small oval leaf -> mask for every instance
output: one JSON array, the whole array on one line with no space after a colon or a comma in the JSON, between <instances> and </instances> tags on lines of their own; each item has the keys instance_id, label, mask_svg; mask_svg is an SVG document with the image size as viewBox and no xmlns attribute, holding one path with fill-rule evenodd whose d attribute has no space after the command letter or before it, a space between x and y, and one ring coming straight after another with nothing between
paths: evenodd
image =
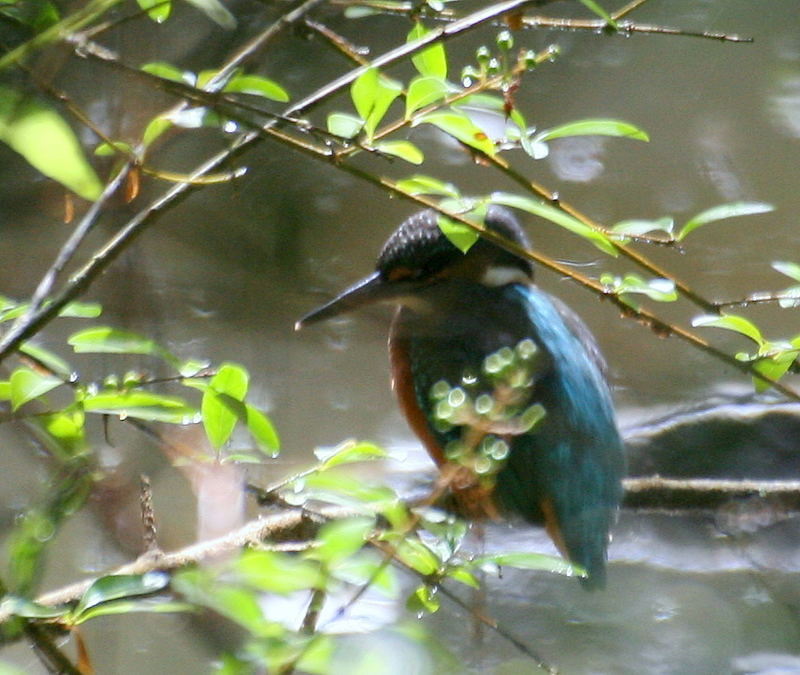
<instances>
[{"instance_id":1,"label":"small oval leaf","mask_svg":"<svg viewBox=\"0 0 800 675\"><path fill-rule=\"evenodd\" d=\"M413 126L425 123L435 126L444 132L465 144L490 156L494 156L496 152L493 140L465 114L453 111L436 111L421 116L413 121Z\"/></svg>"},{"instance_id":2,"label":"small oval leaf","mask_svg":"<svg viewBox=\"0 0 800 675\"><path fill-rule=\"evenodd\" d=\"M634 125L620 120L610 119L587 119L568 123L541 132L535 136L534 141L544 142L558 138L575 136L594 135L629 138L637 140L650 141L648 134Z\"/></svg>"},{"instance_id":3,"label":"small oval leaf","mask_svg":"<svg viewBox=\"0 0 800 675\"><path fill-rule=\"evenodd\" d=\"M677 241L682 241L691 232L703 225L725 219L733 217L766 213L775 209L771 204L757 202L737 202L735 203L725 204L713 207L698 214L688 221L676 236Z\"/></svg>"},{"instance_id":4,"label":"small oval leaf","mask_svg":"<svg viewBox=\"0 0 800 675\"><path fill-rule=\"evenodd\" d=\"M12 373L10 380L10 398L12 406L12 410L16 411L19 407L28 402L43 395L64 383L62 379L49 374L43 374L27 368L19 368Z\"/></svg>"},{"instance_id":5,"label":"small oval leaf","mask_svg":"<svg viewBox=\"0 0 800 675\"><path fill-rule=\"evenodd\" d=\"M405 111L406 119L409 119L414 112L435 102L445 98L449 92L449 88L447 83L443 78L435 76L418 76L410 82L406 95L406 109Z\"/></svg>"},{"instance_id":6,"label":"small oval leaf","mask_svg":"<svg viewBox=\"0 0 800 675\"><path fill-rule=\"evenodd\" d=\"M400 190L408 193L414 195L426 194L431 195L439 195L454 198L459 198L460 194L456 186L450 183L446 183L435 178L421 174L417 174L405 179L401 180L396 183L396 187Z\"/></svg>"},{"instance_id":7,"label":"small oval leaf","mask_svg":"<svg viewBox=\"0 0 800 675\"><path fill-rule=\"evenodd\" d=\"M696 327L716 327L736 332L749 338L761 347L766 343L759 329L749 320L741 316L728 314L720 316L712 315L705 315L697 317L692 320L692 325Z\"/></svg>"},{"instance_id":8,"label":"small oval leaf","mask_svg":"<svg viewBox=\"0 0 800 675\"><path fill-rule=\"evenodd\" d=\"M417 165L422 164L424 160L424 156L421 150L415 145L408 141L383 141L375 144L375 149L383 153L398 157L410 163Z\"/></svg>"},{"instance_id":9,"label":"small oval leaf","mask_svg":"<svg viewBox=\"0 0 800 675\"><path fill-rule=\"evenodd\" d=\"M437 77L443 79L447 78L447 60L444 46L440 41L423 49L412 56L412 63L421 75ZM424 37L432 31L418 21L409 33L406 42L409 43Z\"/></svg>"},{"instance_id":10,"label":"small oval leaf","mask_svg":"<svg viewBox=\"0 0 800 675\"><path fill-rule=\"evenodd\" d=\"M618 255L618 250L604 234L592 228L553 206L544 202L533 198L501 192L491 194L491 202L523 210L548 220L586 239L603 252L615 257Z\"/></svg>"},{"instance_id":11,"label":"small oval leaf","mask_svg":"<svg viewBox=\"0 0 800 675\"><path fill-rule=\"evenodd\" d=\"M364 125L364 121L360 118L348 114L335 112L329 115L327 119L327 130L332 134L348 139L354 138L360 132Z\"/></svg>"},{"instance_id":12,"label":"small oval leaf","mask_svg":"<svg viewBox=\"0 0 800 675\"><path fill-rule=\"evenodd\" d=\"M86 200L94 201L102 194L103 185L89 162L79 141L69 124L53 109L30 96L2 85L0 89L0 140L25 158L28 163L44 175L60 183Z\"/></svg>"},{"instance_id":13,"label":"small oval leaf","mask_svg":"<svg viewBox=\"0 0 800 675\"><path fill-rule=\"evenodd\" d=\"M275 82L267 78L256 75L235 75L225 86L223 91L228 92L232 92L243 93L260 96L274 101L283 102L288 102L290 98L288 93L285 89Z\"/></svg>"}]
</instances>

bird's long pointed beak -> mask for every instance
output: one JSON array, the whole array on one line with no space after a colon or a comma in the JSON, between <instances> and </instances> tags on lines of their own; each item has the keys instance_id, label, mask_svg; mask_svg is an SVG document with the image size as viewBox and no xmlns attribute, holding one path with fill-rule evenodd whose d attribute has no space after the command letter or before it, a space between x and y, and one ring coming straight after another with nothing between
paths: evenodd
<instances>
[{"instance_id":1,"label":"bird's long pointed beak","mask_svg":"<svg viewBox=\"0 0 800 675\"><path fill-rule=\"evenodd\" d=\"M296 331L308 325L343 314L359 307L383 300L389 300L396 296L399 289L393 284L384 280L378 271L359 281L325 304L311 311L296 322L294 327Z\"/></svg>"}]
</instances>

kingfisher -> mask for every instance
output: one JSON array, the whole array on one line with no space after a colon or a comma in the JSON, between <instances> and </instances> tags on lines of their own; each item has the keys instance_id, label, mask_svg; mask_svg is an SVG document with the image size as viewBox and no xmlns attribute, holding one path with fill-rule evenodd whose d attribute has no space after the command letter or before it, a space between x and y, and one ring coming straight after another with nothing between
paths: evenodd
<instances>
[{"instance_id":1,"label":"kingfisher","mask_svg":"<svg viewBox=\"0 0 800 675\"><path fill-rule=\"evenodd\" d=\"M449 486L461 513L476 519L514 517L545 528L561 555L587 572L581 583L591 589L605 586L608 542L622 496L624 459L603 357L590 330L572 309L534 284L532 262L482 237L464 253L441 232L438 212L424 209L405 220L387 240L378 258L374 272L296 322L296 329L376 302L387 302L397 306L389 333L389 350L393 389L407 421L443 474L457 464ZM531 243L514 215L503 206L488 205L483 226L527 251Z\"/></svg>"}]
</instances>

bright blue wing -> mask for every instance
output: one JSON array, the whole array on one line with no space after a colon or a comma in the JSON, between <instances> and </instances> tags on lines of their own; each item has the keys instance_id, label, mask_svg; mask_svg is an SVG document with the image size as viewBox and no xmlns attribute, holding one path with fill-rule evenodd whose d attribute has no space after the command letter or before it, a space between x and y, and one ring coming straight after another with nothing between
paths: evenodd
<instances>
[{"instance_id":1,"label":"bright blue wing","mask_svg":"<svg viewBox=\"0 0 800 675\"><path fill-rule=\"evenodd\" d=\"M525 307L535 334L531 336L549 357L546 369L535 379L535 396L545 408L545 417L530 433L514 439L508 462L498 477L495 495L505 508L535 522L551 512L569 558L584 567L589 574L588 586L601 586L605 578L605 562L608 537L621 497L621 479L624 469L622 445L615 422L613 406L596 347L589 331L571 311L535 287L509 286L507 292Z\"/></svg>"}]
</instances>

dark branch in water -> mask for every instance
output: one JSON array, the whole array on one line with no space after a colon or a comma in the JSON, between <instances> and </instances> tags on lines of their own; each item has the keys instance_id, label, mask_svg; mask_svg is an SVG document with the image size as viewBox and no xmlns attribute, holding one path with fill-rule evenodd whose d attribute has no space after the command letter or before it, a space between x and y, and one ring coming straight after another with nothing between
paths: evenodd
<instances>
[{"instance_id":1,"label":"dark branch in water","mask_svg":"<svg viewBox=\"0 0 800 675\"><path fill-rule=\"evenodd\" d=\"M800 511L800 481L764 481L752 480L682 479L656 477L631 478L624 481L625 492L624 507L629 509L678 511L700 509L718 509L727 506L731 501L758 500L771 507L788 513Z\"/></svg>"}]
</instances>

